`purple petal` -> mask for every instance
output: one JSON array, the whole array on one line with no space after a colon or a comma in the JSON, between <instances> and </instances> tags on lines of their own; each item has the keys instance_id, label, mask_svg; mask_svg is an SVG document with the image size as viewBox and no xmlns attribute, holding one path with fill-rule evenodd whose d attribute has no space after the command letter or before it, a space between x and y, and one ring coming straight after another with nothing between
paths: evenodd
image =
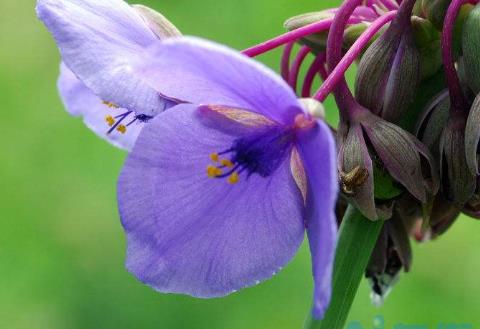
<instances>
[{"instance_id":1,"label":"purple petal","mask_svg":"<svg viewBox=\"0 0 480 329\"><path fill-rule=\"evenodd\" d=\"M321 319L330 302L333 265L336 241L337 229L335 210L338 191L338 185L336 163L336 149L332 134L323 122L319 122L317 127L308 131L300 136L298 145L301 156L304 162L306 174L308 181L307 204L307 230L312 258L312 267L315 286L314 291L313 316Z\"/></svg>"},{"instance_id":2,"label":"purple petal","mask_svg":"<svg viewBox=\"0 0 480 329\"><path fill-rule=\"evenodd\" d=\"M38 0L37 5L37 14L54 36L64 61L80 80L97 95L105 101L112 102L129 109L152 116L165 108L165 102L156 91L145 83L142 73L135 69L137 64L145 60L145 49L154 43L161 43L136 11L125 2L120 0Z\"/></svg>"},{"instance_id":3,"label":"purple petal","mask_svg":"<svg viewBox=\"0 0 480 329\"><path fill-rule=\"evenodd\" d=\"M114 117L128 111L120 108L114 108L103 103L104 102L89 89L62 63L60 70L60 76L58 82L59 91L63 102L67 110L71 115L76 116L83 117L84 123L100 137L106 139L112 144L118 147L129 150L133 147L135 141L143 126L143 123L137 121L127 127L125 134L115 130L108 134L106 133L111 129L105 119L108 116ZM126 125L134 119L133 113L123 120Z\"/></svg>"},{"instance_id":4,"label":"purple petal","mask_svg":"<svg viewBox=\"0 0 480 329\"><path fill-rule=\"evenodd\" d=\"M219 104L231 107L243 108L261 114L280 123L291 123L296 114L301 113L300 106L294 93L291 89L283 80L267 67L227 47L203 40L190 37L184 37L165 40L162 44L153 46L150 51L151 60L144 63L142 70L156 90L167 96L179 100L199 104Z\"/></svg>"},{"instance_id":5,"label":"purple petal","mask_svg":"<svg viewBox=\"0 0 480 329\"><path fill-rule=\"evenodd\" d=\"M253 173L248 179L243 174L237 184L229 185L225 178L207 178L206 169L211 162L209 154L230 148L236 137L204 124L201 112L195 106L183 104L161 114L143 129L127 161L119 179L118 188L119 210L128 241L127 267L138 279L159 291L181 293L199 297L218 297L257 283L272 276L292 258L302 241L304 234L302 198L291 174L289 156L270 176L264 177Z\"/></svg>"}]
</instances>

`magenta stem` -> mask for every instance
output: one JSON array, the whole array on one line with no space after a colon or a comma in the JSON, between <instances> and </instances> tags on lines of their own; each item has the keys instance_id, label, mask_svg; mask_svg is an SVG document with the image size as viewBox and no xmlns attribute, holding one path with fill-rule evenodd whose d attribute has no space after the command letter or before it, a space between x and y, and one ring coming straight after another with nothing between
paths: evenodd
<instances>
[{"instance_id":1,"label":"magenta stem","mask_svg":"<svg viewBox=\"0 0 480 329\"><path fill-rule=\"evenodd\" d=\"M307 55L310 53L311 49L307 46L302 46L295 59L290 70L289 79L289 84L296 93L297 88L298 78L300 70L301 67Z\"/></svg>"},{"instance_id":2,"label":"magenta stem","mask_svg":"<svg viewBox=\"0 0 480 329\"><path fill-rule=\"evenodd\" d=\"M468 0L453 0L449 6L444 21L441 43L442 57L448 87L450 94L451 107L450 108L451 113L459 113L468 110L467 105L457 73L455 66L455 63L453 47L453 32L456 18L462 5L469 2Z\"/></svg>"},{"instance_id":3,"label":"magenta stem","mask_svg":"<svg viewBox=\"0 0 480 329\"><path fill-rule=\"evenodd\" d=\"M346 71L358 56L359 56L363 49L383 26L388 23L396 17L396 11L392 11L385 14L374 21L362 34L354 43L344 56L338 63L319 89L313 98L323 102L336 86L344 77Z\"/></svg>"},{"instance_id":4,"label":"magenta stem","mask_svg":"<svg viewBox=\"0 0 480 329\"><path fill-rule=\"evenodd\" d=\"M311 91L313 82L315 78L318 73L322 76L322 80L326 75L325 65L326 57L326 53L324 52L317 55L315 59L309 68L305 76L304 82L302 88L301 96L306 98L311 96ZM323 72L319 72L323 69Z\"/></svg>"},{"instance_id":5,"label":"magenta stem","mask_svg":"<svg viewBox=\"0 0 480 329\"><path fill-rule=\"evenodd\" d=\"M293 47L294 47L295 42L291 41L293 42L290 42L285 45L281 60L281 75L283 79L288 83L290 71L290 59Z\"/></svg>"},{"instance_id":6,"label":"magenta stem","mask_svg":"<svg viewBox=\"0 0 480 329\"><path fill-rule=\"evenodd\" d=\"M344 37L344 32L349 18L357 7L361 4L363 0L346 0L341 6L336 13L327 38L327 65L330 72L334 70L340 61L342 56L342 49ZM355 115L356 109L360 108L350 91L346 82L344 75L342 74L333 91L334 91L335 99L339 109L341 120L348 121L353 116ZM315 98L314 98L324 100L324 97Z\"/></svg>"},{"instance_id":7,"label":"magenta stem","mask_svg":"<svg viewBox=\"0 0 480 329\"><path fill-rule=\"evenodd\" d=\"M243 54L250 57L254 57L274 49L280 46L299 39L312 34L321 32L329 29L334 19L325 19L288 32L274 38L266 41L262 43L251 47L242 51ZM352 19L348 22L351 24L355 24L361 21L358 19Z\"/></svg>"}]
</instances>

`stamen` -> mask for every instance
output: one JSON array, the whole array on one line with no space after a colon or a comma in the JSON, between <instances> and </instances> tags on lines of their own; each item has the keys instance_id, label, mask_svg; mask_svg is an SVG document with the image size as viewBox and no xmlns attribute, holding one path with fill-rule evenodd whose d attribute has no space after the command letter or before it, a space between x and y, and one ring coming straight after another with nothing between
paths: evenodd
<instances>
[{"instance_id":1,"label":"stamen","mask_svg":"<svg viewBox=\"0 0 480 329\"><path fill-rule=\"evenodd\" d=\"M222 159L221 162L222 165L228 168L233 168L234 166L233 162L227 159Z\"/></svg>"},{"instance_id":2,"label":"stamen","mask_svg":"<svg viewBox=\"0 0 480 329\"><path fill-rule=\"evenodd\" d=\"M110 127L114 125L116 121L115 120L111 115L107 115L105 118L105 119L107 123Z\"/></svg>"},{"instance_id":3,"label":"stamen","mask_svg":"<svg viewBox=\"0 0 480 329\"><path fill-rule=\"evenodd\" d=\"M217 153L211 153L210 155L210 159L215 162L218 162L219 160L219 154Z\"/></svg>"},{"instance_id":4,"label":"stamen","mask_svg":"<svg viewBox=\"0 0 480 329\"><path fill-rule=\"evenodd\" d=\"M119 106L111 102L106 101L102 101L103 104L110 108L115 109L119 108Z\"/></svg>"},{"instance_id":5,"label":"stamen","mask_svg":"<svg viewBox=\"0 0 480 329\"><path fill-rule=\"evenodd\" d=\"M230 184L234 184L238 183L240 178L239 177L238 171L237 173L236 171L234 172L228 177L227 182Z\"/></svg>"},{"instance_id":6,"label":"stamen","mask_svg":"<svg viewBox=\"0 0 480 329\"><path fill-rule=\"evenodd\" d=\"M207 167L207 176L210 178L214 178L218 177L222 175L222 170L220 168L210 165L208 166Z\"/></svg>"},{"instance_id":7,"label":"stamen","mask_svg":"<svg viewBox=\"0 0 480 329\"><path fill-rule=\"evenodd\" d=\"M125 134L127 130L126 126L121 124L122 125L120 125L115 129L119 132L123 134Z\"/></svg>"}]
</instances>

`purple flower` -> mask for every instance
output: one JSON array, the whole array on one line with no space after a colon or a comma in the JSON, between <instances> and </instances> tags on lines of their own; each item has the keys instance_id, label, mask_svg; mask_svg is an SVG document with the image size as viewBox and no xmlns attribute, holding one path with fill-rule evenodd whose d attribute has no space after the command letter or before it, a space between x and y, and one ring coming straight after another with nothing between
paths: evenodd
<instances>
[{"instance_id":1,"label":"purple flower","mask_svg":"<svg viewBox=\"0 0 480 329\"><path fill-rule=\"evenodd\" d=\"M143 6L131 6L120 0L39 0L37 4L37 14L53 35L61 52L63 62L58 83L60 93L65 106L72 115L83 116L86 125L100 136L107 139L113 144L128 149L132 147L144 122L146 122L159 113L172 106L172 102L160 96L159 92L146 83L143 72L138 70L139 64L147 60L145 49L167 37L180 34L173 25L161 15Z\"/></svg>"},{"instance_id":2,"label":"purple flower","mask_svg":"<svg viewBox=\"0 0 480 329\"><path fill-rule=\"evenodd\" d=\"M150 83L163 93L184 103L158 115L142 130L119 178L118 189L119 210L128 241L127 268L141 281L162 292L180 293L205 298L224 296L242 288L254 285L274 275L293 257L302 242L306 230L310 245L315 286L313 312L316 317L321 317L330 300L331 279L337 228L334 211L337 192L337 185L334 142L328 127L302 111L302 106L286 83L265 67L242 55L222 46L192 38L169 39L151 51L154 60L142 69L151 78Z\"/></svg>"}]
</instances>

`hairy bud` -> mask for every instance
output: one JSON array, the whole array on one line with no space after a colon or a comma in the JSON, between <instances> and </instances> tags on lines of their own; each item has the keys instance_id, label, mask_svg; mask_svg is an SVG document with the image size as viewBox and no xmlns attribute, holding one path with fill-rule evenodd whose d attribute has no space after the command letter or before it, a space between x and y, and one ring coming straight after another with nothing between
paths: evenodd
<instances>
[{"instance_id":1,"label":"hairy bud","mask_svg":"<svg viewBox=\"0 0 480 329\"><path fill-rule=\"evenodd\" d=\"M355 95L360 104L368 108L386 120L397 123L413 101L417 87L420 82L420 54L415 44L411 26L402 27L394 24L368 48L361 60L358 70L355 87Z\"/></svg>"},{"instance_id":2,"label":"hairy bud","mask_svg":"<svg viewBox=\"0 0 480 329\"><path fill-rule=\"evenodd\" d=\"M465 73L467 82L472 91L477 95L480 91L480 63L479 59L480 53L480 5L477 5L468 15L463 27L462 38L463 61L466 68Z\"/></svg>"}]
</instances>

